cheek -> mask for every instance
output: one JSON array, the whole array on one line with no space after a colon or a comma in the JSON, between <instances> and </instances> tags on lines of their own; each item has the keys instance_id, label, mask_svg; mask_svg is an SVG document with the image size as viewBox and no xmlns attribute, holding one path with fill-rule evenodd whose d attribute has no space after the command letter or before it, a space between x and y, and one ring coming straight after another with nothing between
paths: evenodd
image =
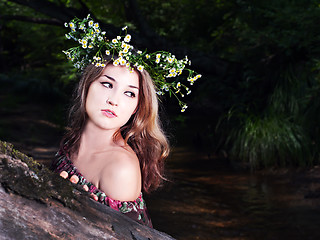
<instances>
[{"instance_id":1,"label":"cheek","mask_svg":"<svg viewBox=\"0 0 320 240\"><path fill-rule=\"evenodd\" d=\"M90 95L88 94L85 104L85 108L86 112L90 112L94 110L94 109L98 107L99 103L98 105L99 100L98 102L97 96L90 94Z\"/></svg>"},{"instance_id":2,"label":"cheek","mask_svg":"<svg viewBox=\"0 0 320 240\"><path fill-rule=\"evenodd\" d=\"M106 98L104 98L103 90L102 92L96 85L92 85L89 89L86 101L86 106L90 107L100 105L106 102Z\"/></svg>"},{"instance_id":3,"label":"cheek","mask_svg":"<svg viewBox=\"0 0 320 240\"><path fill-rule=\"evenodd\" d=\"M133 113L134 115L137 111L139 106L139 102L137 101L135 105L135 109L134 109Z\"/></svg>"},{"instance_id":4,"label":"cheek","mask_svg":"<svg viewBox=\"0 0 320 240\"><path fill-rule=\"evenodd\" d=\"M137 97L136 102L135 100L131 107L131 110L132 114L131 115L135 113L136 113L136 112L138 108L139 103L139 99Z\"/></svg>"}]
</instances>

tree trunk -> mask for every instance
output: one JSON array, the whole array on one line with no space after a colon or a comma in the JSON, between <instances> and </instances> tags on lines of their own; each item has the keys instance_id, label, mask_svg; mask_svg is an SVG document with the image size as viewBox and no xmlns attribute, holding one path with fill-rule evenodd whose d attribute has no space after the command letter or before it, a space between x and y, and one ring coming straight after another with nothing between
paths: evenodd
<instances>
[{"instance_id":1,"label":"tree trunk","mask_svg":"<svg viewBox=\"0 0 320 240\"><path fill-rule=\"evenodd\" d=\"M12 145L4 142L0 141L0 225L0 238L3 239L142 239L174 239L166 234L139 224L131 219L116 211L91 199L88 194L68 181L63 179L32 159L21 153L13 149Z\"/></svg>"}]
</instances>

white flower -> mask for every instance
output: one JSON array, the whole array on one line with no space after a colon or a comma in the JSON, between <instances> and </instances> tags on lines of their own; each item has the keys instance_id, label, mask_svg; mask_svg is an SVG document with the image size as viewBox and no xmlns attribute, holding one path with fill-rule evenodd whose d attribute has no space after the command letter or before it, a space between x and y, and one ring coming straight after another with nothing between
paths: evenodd
<instances>
[{"instance_id":1,"label":"white flower","mask_svg":"<svg viewBox=\"0 0 320 240\"><path fill-rule=\"evenodd\" d=\"M158 63L160 62L160 59L158 57L155 62Z\"/></svg>"},{"instance_id":2,"label":"white flower","mask_svg":"<svg viewBox=\"0 0 320 240\"><path fill-rule=\"evenodd\" d=\"M145 59L147 59L151 58L150 57L149 53L148 55L147 53L145 57L147 58Z\"/></svg>"},{"instance_id":3,"label":"white flower","mask_svg":"<svg viewBox=\"0 0 320 240\"><path fill-rule=\"evenodd\" d=\"M129 45L124 42L122 42L121 47L127 49L131 48L130 47Z\"/></svg>"},{"instance_id":4,"label":"white flower","mask_svg":"<svg viewBox=\"0 0 320 240\"><path fill-rule=\"evenodd\" d=\"M108 50L107 49L105 53L107 54L105 55L110 55L110 51Z\"/></svg>"},{"instance_id":5,"label":"white flower","mask_svg":"<svg viewBox=\"0 0 320 240\"><path fill-rule=\"evenodd\" d=\"M94 26L95 29L99 28L99 23L95 23Z\"/></svg>"},{"instance_id":6,"label":"white flower","mask_svg":"<svg viewBox=\"0 0 320 240\"><path fill-rule=\"evenodd\" d=\"M123 65L121 66L126 65L126 60L122 58L121 57L120 64Z\"/></svg>"},{"instance_id":7,"label":"white flower","mask_svg":"<svg viewBox=\"0 0 320 240\"><path fill-rule=\"evenodd\" d=\"M164 86L165 91L169 91L169 89L167 85Z\"/></svg>"},{"instance_id":8,"label":"white flower","mask_svg":"<svg viewBox=\"0 0 320 240\"><path fill-rule=\"evenodd\" d=\"M69 34L65 34L65 36L68 40L69 39L71 38Z\"/></svg>"},{"instance_id":9,"label":"white flower","mask_svg":"<svg viewBox=\"0 0 320 240\"><path fill-rule=\"evenodd\" d=\"M65 22L64 25L66 27L68 27L68 23Z\"/></svg>"},{"instance_id":10,"label":"white flower","mask_svg":"<svg viewBox=\"0 0 320 240\"><path fill-rule=\"evenodd\" d=\"M202 77L201 73L200 75L199 73L197 76L196 74L196 79L198 79Z\"/></svg>"},{"instance_id":11,"label":"white flower","mask_svg":"<svg viewBox=\"0 0 320 240\"><path fill-rule=\"evenodd\" d=\"M177 69L173 68L172 69L171 68L169 72L173 74L174 72L175 74L176 70Z\"/></svg>"},{"instance_id":12,"label":"white flower","mask_svg":"<svg viewBox=\"0 0 320 240\"><path fill-rule=\"evenodd\" d=\"M174 76L173 75L171 72L170 74L165 77L169 78Z\"/></svg>"},{"instance_id":13,"label":"white flower","mask_svg":"<svg viewBox=\"0 0 320 240\"><path fill-rule=\"evenodd\" d=\"M92 27L94 23L91 19L88 24L89 27Z\"/></svg>"},{"instance_id":14,"label":"white flower","mask_svg":"<svg viewBox=\"0 0 320 240\"><path fill-rule=\"evenodd\" d=\"M169 57L168 60L169 63L172 63L174 60L174 58Z\"/></svg>"},{"instance_id":15,"label":"white flower","mask_svg":"<svg viewBox=\"0 0 320 240\"><path fill-rule=\"evenodd\" d=\"M118 66L119 64L119 60L118 59L114 61L113 64L114 66Z\"/></svg>"},{"instance_id":16,"label":"white flower","mask_svg":"<svg viewBox=\"0 0 320 240\"><path fill-rule=\"evenodd\" d=\"M194 85L193 84L195 80L194 78L190 78L186 80L190 82L190 85Z\"/></svg>"},{"instance_id":17,"label":"white flower","mask_svg":"<svg viewBox=\"0 0 320 240\"><path fill-rule=\"evenodd\" d=\"M69 23L70 28L74 29L75 28L75 24L72 22Z\"/></svg>"},{"instance_id":18,"label":"white flower","mask_svg":"<svg viewBox=\"0 0 320 240\"><path fill-rule=\"evenodd\" d=\"M141 65L139 65L137 69L141 72L143 72L144 67Z\"/></svg>"},{"instance_id":19,"label":"white flower","mask_svg":"<svg viewBox=\"0 0 320 240\"><path fill-rule=\"evenodd\" d=\"M130 42L131 38L131 34L130 36L128 33L124 39L125 42Z\"/></svg>"},{"instance_id":20,"label":"white flower","mask_svg":"<svg viewBox=\"0 0 320 240\"><path fill-rule=\"evenodd\" d=\"M112 43L114 43L114 44L118 42L118 40L116 39L112 39Z\"/></svg>"},{"instance_id":21,"label":"white flower","mask_svg":"<svg viewBox=\"0 0 320 240\"><path fill-rule=\"evenodd\" d=\"M123 31L127 29L127 26L126 26L122 28Z\"/></svg>"},{"instance_id":22,"label":"white flower","mask_svg":"<svg viewBox=\"0 0 320 240\"><path fill-rule=\"evenodd\" d=\"M117 36L117 40L120 40L122 38L119 36Z\"/></svg>"},{"instance_id":23,"label":"white flower","mask_svg":"<svg viewBox=\"0 0 320 240\"><path fill-rule=\"evenodd\" d=\"M160 59L161 55L162 54L157 54L156 57L158 59Z\"/></svg>"},{"instance_id":24,"label":"white flower","mask_svg":"<svg viewBox=\"0 0 320 240\"><path fill-rule=\"evenodd\" d=\"M138 54L142 54L142 51L138 50L137 52Z\"/></svg>"}]
</instances>

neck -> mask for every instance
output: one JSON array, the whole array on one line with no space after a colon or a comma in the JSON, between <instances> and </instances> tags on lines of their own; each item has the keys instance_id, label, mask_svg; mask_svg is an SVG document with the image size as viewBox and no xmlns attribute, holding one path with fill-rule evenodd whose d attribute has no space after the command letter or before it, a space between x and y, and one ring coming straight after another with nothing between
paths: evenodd
<instances>
[{"instance_id":1,"label":"neck","mask_svg":"<svg viewBox=\"0 0 320 240\"><path fill-rule=\"evenodd\" d=\"M123 139L121 135L114 139L115 130L108 130L102 129L98 127L90 121L88 121L81 136L80 142L80 146L78 154L81 155L81 153L86 152L93 152L91 153L105 151L107 147L118 145L122 145L124 140Z\"/></svg>"}]
</instances>

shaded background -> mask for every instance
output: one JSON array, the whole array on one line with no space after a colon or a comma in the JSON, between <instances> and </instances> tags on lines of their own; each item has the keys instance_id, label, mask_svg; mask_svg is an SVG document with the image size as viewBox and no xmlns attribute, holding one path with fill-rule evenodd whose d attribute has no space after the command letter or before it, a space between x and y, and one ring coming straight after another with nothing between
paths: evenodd
<instances>
[{"instance_id":1,"label":"shaded background","mask_svg":"<svg viewBox=\"0 0 320 240\"><path fill-rule=\"evenodd\" d=\"M83 18L89 13L107 33L108 38L114 38L126 24L134 45L147 51L168 50L181 59L186 55L192 60L192 68L204 76L191 88L192 94L183 99L190 106L182 115L175 99L163 99L162 119L173 147L173 153L168 161L168 174L174 180L164 189L149 197L150 209L156 228L181 239L294 239L292 232L301 238L315 239L319 236L313 229L319 208L317 198L319 178L317 174L319 161L319 91L320 11L319 2L314 0L266 0L254 1L232 0L177 0L163 1L159 0L91 1L69 0L0 0L0 139L11 142L19 149L47 165L57 149L66 124L66 115L73 87L79 76L62 52L70 46L63 35L69 31L63 25L74 17ZM260 171L266 169L280 169L275 176L262 177ZM301 168L309 174L307 182ZM271 227L267 224L275 221L279 222ZM298 223L291 223L290 219L299 219ZM306 190L305 182L312 183ZM306 197L314 194L312 200ZM270 235L264 233L268 229Z\"/></svg>"}]
</instances>

